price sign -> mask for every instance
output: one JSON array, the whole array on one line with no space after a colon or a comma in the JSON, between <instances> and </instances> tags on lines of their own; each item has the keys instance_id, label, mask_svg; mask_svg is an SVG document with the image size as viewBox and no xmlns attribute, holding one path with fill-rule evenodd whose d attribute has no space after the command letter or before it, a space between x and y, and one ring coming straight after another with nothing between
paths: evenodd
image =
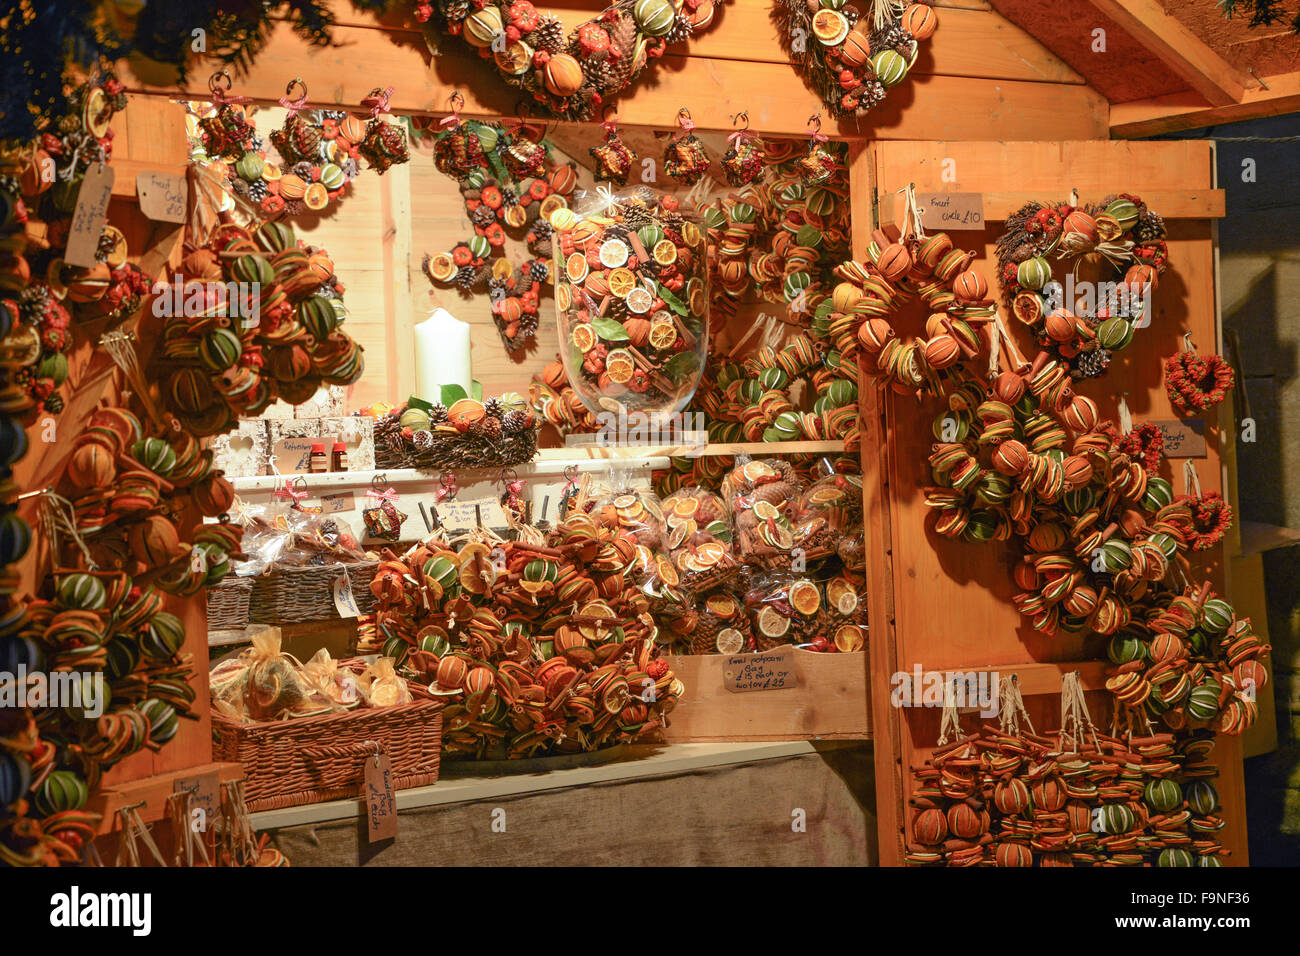
<instances>
[{"instance_id":1,"label":"price sign","mask_svg":"<svg viewBox=\"0 0 1300 956\"><path fill-rule=\"evenodd\" d=\"M1155 421L1164 438L1163 454L1170 459L1205 458L1208 454L1205 436L1205 419L1189 419L1185 420Z\"/></svg>"},{"instance_id":2,"label":"price sign","mask_svg":"<svg viewBox=\"0 0 1300 956\"><path fill-rule=\"evenodd\" d=\"M365 760L365 790L367 809L368 837L370 842L396 838L398 821L391 778L391 761L385 752L380 752L377 757L368 755Z\"/></svg>"},{"instance_id":3,"label":"price sign","mask_svg":"<svg viewBox=\"0 0 1300 956\"><path fill-rule=\"evenodd\" d=\"M505 515L498 501L494 498L472 500L454 500L441 502L437 506L437 512L444 526L451 532L467 531L477 527L480 521L485 528L502 529L507 527Z\"/></svg>"},{"instance_id":4,"label":"price sign","mask_svg":"<svg viewBox=\"0 0 1300 956\"><path fill-rule=\"evenodd\" d=\"M137 194L141 210L145 216L154 221L181 223L185 221L188 193L188 185L185 175L165 173L158 171L146 171L138 174L136 181Z\"/></svg>"},{"instance_id":5,"label":"price sign","mask_svg":"<svg viewBox=\"0 0 1300 956\"><path fill-rule=\"evenodd\" d=\"M333 596L337 611L342 618L354 618L359 616L360 612L355 600L349 575L344 571L335 580L333 586Z\"/></svg>"},{"instance_id":6,"label":"price sign","mask_svg":"<svg viewBox=\"0 0 1300 956\"><path fill-rule=\"evenodd\" d=\"M917 197L917 203L922 213L924 226L928 229L944 231L965 230L984 230L985 223L982 193L919 193Z\"/></svg>"},{"instance_id":7,"label":"price sign","mask_svg":"<svg viewBox=\"0 0 1300 956\"><path fill-rule=\"evenodd\" d=\"M769 652L734 655L726 657L723 664L724 686L728 691L735 693L789 689L798 685L794 656L797 649L791 645L786 645Z\"/></svg>"},{"instance_id":8,"label":"price sign","mask_svg":"<svg viewBox=\"0 0 1300 956\"><path fill-rule=\"evenodd\" d=\"M330 514L354 511L356 507L355 494L349 491L321 496L322 510L324 514Z\"/></svg>"}]
</instances>

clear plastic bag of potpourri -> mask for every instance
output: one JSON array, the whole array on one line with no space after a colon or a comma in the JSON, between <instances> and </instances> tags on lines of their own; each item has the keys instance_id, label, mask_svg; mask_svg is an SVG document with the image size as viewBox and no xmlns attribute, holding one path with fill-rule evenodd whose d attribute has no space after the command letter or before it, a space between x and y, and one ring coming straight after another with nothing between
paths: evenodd
<instances>
[{"instance_id":1,"label":"clear plastic bag of potpourri","mask_svg":"<svg viewBox=\"0 0 1300 956\"><path fill-rule=\"evenodd\" d=\"M674 493L663 501L664 522L667 530L667 544L673 563L682 576L682 586L693 593L700 594L721 587L735 587L738 582L738 566L730 518L723 500L720 496L702 488L683 488Z\"/></svg>"},{"instance_id":2,"label":"clear plastic bag of potpourri","mask_svg":"<svg viewBox=\"0 0 1300 956\"><path fill-rule=\"evenodd\" d=\"M642 186L614 193L605 188L578 196L573 209L563 208L552 212L555 288L561 356L570 385L593 414L612 413L621 433L640 428L672 433L672 417L688 404L699 382L707 355L709 304L709 272L705 231L697 218L678 208L677 198ZM624 422L623 416L642 415L645 420Z\"/></svg>"},{"instance_id":3,"label":"clear plastic bag of potpourri","mask_svg":"<svg viewBox=\"0 0 1300 956\"><path fill-rule=\"evenodd\" d=\"M803 487L790 463L781 459L763 459L747 460L739 456L735 467L723 478L720 494L730 511L737 554L744 561L759 564L769 569L804 570L807 562L803 552L796 548L795 528L800 514L800 503Z\"/></svg>"}]
</instances>

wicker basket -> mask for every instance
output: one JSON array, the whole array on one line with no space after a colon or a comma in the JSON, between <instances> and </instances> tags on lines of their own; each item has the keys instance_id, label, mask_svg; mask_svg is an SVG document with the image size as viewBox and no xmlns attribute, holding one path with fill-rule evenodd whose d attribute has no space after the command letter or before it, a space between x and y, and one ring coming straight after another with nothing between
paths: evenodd
<instances>
[{"instance_id":1,"label":"wicker basket","mask_svg":"<svg viewBox=\"0 0 1300 956\"><path fill-rule=\"evenodd\" d=\"M361 614L370 614L376 603L369 587L379 564L375 560L352 563L299 567L276 567L268 574L254 579L249 610L249 620L255 623L282 624L316 621L336 621L341 619L334 601L334 582L342 572L350 577L353 598Z\"/></svg>"},{"instance_id":2,"label":"wicker basket","mask_svg":"<svg viewBox=\"0 0 1300 956\"><path fill-rule=\"evenodd\" d=\"M392 784L394 791L436 783L440 765L443 703L418 684L411 683L413 702L384 708L366 708L334 714L259 723L239 723L213 713L214 761L239 761L247 777L246 792L248 809L256 811L357 797L362 793L365 759L374 755L376 742L388 754L392 769ZM365 663L355 660L343 664L359 671Z\"/></svg>"},{"instance_id":3,"label":"wicker basket","mask_svg":"<svg viewBox=\"0 0 1300 956\"><path fill-rule=\"evenodd\" d=\"M207 622L209 630L242 629L248 625L250 600L253 585L252 580L229 574L216 585L207 589Z\"/></svg>"}]
</instances>

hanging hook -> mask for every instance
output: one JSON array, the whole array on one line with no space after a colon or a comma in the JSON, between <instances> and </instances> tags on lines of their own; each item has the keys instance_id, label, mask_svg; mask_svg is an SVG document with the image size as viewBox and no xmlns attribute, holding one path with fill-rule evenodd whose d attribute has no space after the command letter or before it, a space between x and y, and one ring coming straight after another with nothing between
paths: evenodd
<instances>
[{"instance_id":1,"label":"hanging hook","mask_svg":"<svg viewBox=\"0 0 1300 956\"><path fill-rule=\"evenodd\" d=\"M744 125L740 127L741 131L747 131L750 127L750 122L747 110L743 110L738 113L733 115L731 118L734 126L743 119Z\"/></svg>"},{"instance_id":2,"label":"hanging hook","mask_svg":"<svg viewBox=\"0 0 1300 956\"><path fill-rule=\"evenodd\" d=\"M617 125L617 116L615 115L614 119L610 119L611 112L616 112L616 104L611 102L606 104L603 109L601 116L603 125L609 128Z\"/></svg>"},{"instance_id":3,"label":"hanging hook","mask_svg":"<svg viewBox=\"0 0 1300 956\"><path fill-rule=\"evenodd\" d=\"M814 134L820 132L822 125L822 123L819 111L808 118L809 132Z\"/></svg>"},{"instance_id":4,"label":"hanging hook","mask_svg":"<svg viewBox=\"0 0 1300 956\"><path fill-rule=\"evenodd\" d=\"M307 95L307 88L305 83L301 77L296 77L286 85L285 93L286 97L291 97L295 86L301 87L302 93L299 99L305 99Z\"/></svg>"},{"instance_id":5,"label":"hanging hook","mask_svg":"<svg viewBox=\"0 0 1300 956\"><path fill-rule=\"evenodd\" d=\"M210 77L208 83L210 91L214 93L229 91L232 87L232 81L230 75L224 70L220 70L213 73ZM223 79L225 80L224 87L219 81Z\"/></svg>"}]
</instances>

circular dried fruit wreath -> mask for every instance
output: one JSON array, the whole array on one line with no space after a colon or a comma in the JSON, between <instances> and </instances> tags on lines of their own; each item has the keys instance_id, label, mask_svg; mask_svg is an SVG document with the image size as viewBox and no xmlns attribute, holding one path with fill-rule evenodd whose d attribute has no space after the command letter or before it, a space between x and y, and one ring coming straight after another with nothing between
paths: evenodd
<instances>
[{"instance_id":1,"label":"circular dried fruit wreath","mask_svg":"<svg viewBox=\"0 0 1300 956\"><path fill-rule=\"evenodd\" d=\"M940 394L939 379L945 370L978 354L982 343L972 324L995 318L995 305L987 299L988 281L969 267L975 254L954 248L951 238L942 233L927 237L918 225L912 231L883 247L876 241L869 247L866 262L845 262L834 271L843 280L832 293L835 312L862 316L857 335L859 346L874 358L874 370L867 370L897 390ZM903 340L898 336L891 319L904 304L918 297L931 313L925 324L926 339Z\"/></svg>"},{"instance_id":2,"label":"circular dried fruit wreath","mask_svg":"<svg viewBox=\"0 0 1300 956\"><path fill-rule=\"evenodd\" d=\"M505 83L526 91L541 106L554 115L573 120L588 120L599 114L605 101L626 88L653 59L662 55L669 44L684 40L712 23L719 0L620 0L566 35L561 20L552 13L539 11L530 0L436 0L415 4L415 16L434 32L461 36L482 58L492 60Z\"/></svg>"},{"instance_id":3,"label":"circular dried fruit wreath","mask_svg":"<svg viewBox=\"0 0 1300 956\"><path fill-rule=\"evenodd\" d=\"M1032 330L1040 345L1070 365L1072 377L1084 379L1103 375L1114 353L1128 346L1136 329L1150 323L1150 295L1168 263L1164 221L1136 196L1123 194L1108 197L1099 205L1079 205L1076 198L1049 206L1030 201L1007 219L1005 231L996 242L1002 288L1017 318ZM1079 281L1079 268L1108 262L1120 280L1103 282ZM1072 268L1064 285L1053 278L1051 258L1069 263Z\"/></svg>"},{"instance_id":4,"label":"circular dried fruit wreath","mask_svg":"<svg viewBox=\"0 0 1300 956\"><path fill-rule=\"evenodd\" d=\"M907 4L893 0L873 0L871 15L862 16L844 0L780 0L778 13L795 67L805 74L833 117L862 116L885 99L888 89L902 82L919 54L919 43L931 37L939 25L933 8L924 2Z\"/></svg>"}]
</instances>

